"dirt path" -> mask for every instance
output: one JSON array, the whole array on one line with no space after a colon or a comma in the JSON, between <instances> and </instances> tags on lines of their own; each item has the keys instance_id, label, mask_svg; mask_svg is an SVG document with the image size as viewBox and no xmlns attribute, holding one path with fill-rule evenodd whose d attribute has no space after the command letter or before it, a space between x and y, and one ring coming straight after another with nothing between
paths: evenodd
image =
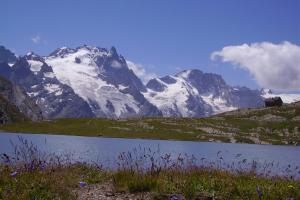
<instances>
[{"instance_id":1,"label":"dirt path","mask_svg":"<svg viewBox=\"0 0 300 200\"><path fill-rule=\"evenodd\" d=\"M126 193L118 193L114 191L113 186L111 182L106 182L102 184L87 186L74 191L76 195L78 200L129 200L149 200L153 199L153 195L149 193L138 193L134 194Z\"/></svg>"},{"instance_id":2,"label":"dirt path","mask_svg":"<svg viewBox=\"0 0 300 200\"><path fill-rule=\"evenodd\" d=\"M152 199L159 200L177 200L175 199L182 200L187 200L181 195L159 195L152 193L133 193L135 194L129 193L122 193L116 192L114 191L114 187L112 181L111 181L100 184L92 185L80 188L74 191L76 195L78 200L154 200ZM207 197L202 197L198 196L200 197L195 198L195 200L213 200L213 198ZM171 198L174 197L176 198Z\"/></svg>"}]
</instances>

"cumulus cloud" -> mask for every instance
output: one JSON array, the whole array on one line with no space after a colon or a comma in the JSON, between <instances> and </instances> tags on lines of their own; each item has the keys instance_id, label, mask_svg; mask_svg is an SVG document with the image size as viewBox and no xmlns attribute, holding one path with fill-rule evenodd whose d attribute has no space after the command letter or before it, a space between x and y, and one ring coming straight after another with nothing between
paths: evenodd
<instances>
[{"instance_id":1,"label":"cumulus cloud","mask_svg":"<svg viewBox=\"0 0 300 200\"><path fill-rule=\"evenodd\" d=\"M146 84L149 80L154 78L158 76L154 73L148 73L143 66L143 65L135 63L131 61L127 61L129 60L126 61L129 68L130 69L135 73L135 75L139 77L143 82L144 83Z\"/></svg>"},{"instance_id":2,"label":"cumulus cloud","mask_svg":"<svg viewBox=\"0 0 300 200\"><path fill-rule=\"evenodd\" d=\"M222 61L231 63L235 66L249 71L250 73L261 87L271 88L276 89L300 89L300 46L293 44L289 42L284 42L279 44L275 44L268 42L263 42L261 43L254 43L250 45L246 44L234 46L225 46L222 50L213 52L211 55L211 59L214 60L217 58L221 58Z\"/></svg>"},{"instance_id":3,"label":"cumulus cloud","mask_svg":"<svg viewBox=\"0 0 300 200\"><path fill-rule=\"evenodd\" d=\"M35 36L31 38L31 39L33 43L38 44L40 43L41 39L42 38L38 35Z\"/></svg>"}]
</instances>

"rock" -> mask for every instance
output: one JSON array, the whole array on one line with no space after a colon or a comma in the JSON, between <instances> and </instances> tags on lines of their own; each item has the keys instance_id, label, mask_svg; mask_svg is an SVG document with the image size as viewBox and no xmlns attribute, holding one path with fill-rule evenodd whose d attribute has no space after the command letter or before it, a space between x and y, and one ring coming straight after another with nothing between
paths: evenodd
<instances>
[{"instance_id":1,"label":"rock","mask_svg":"<svg viewBox=\"0 0 300 200\"><path fill-rule=\"evenodd\" d=\"M261 116L259 119L263 121L272 122L282 122L288 120L284 117L283 117L271 114L268 114Z\"/></svg>"},{"instance_id":2,"label":"rock","mask_svg":"<svg viewBox=\"0 0 300 200\"><path fill-rule=\"evenodd\" d=\"M21 87L18 86L13 84L9 81L1 77L0 78L0 93L2 97L2 106L6 104L5 100L9 102L11 104L10 107L15 106L19 112L20 112L29 119L33 120L34 121L38 121L43 119L41 110L31 99L24 91Z\"/></svg>"},{"instance_id":3,"label":"rock","mask_svg":"<svg viewBox=\"0 0 300 200\"><path fill-rule=\"evenodd\" d=\"M285 117L275 115L271 114L265 114L267 115L259 116L255 116L257 115L252 116L249 118L248 119L256 121L272 122L283 122L287 120ZM259 126L258 128L260 128Z\"/></svg>"},{"instance_id":4,"label":"rock","mask_svg":"<svg viewBox=\"0 0 300 200\"><path fill-rule=\"evenodd\" d=\"M8 101L1 95L0 96L0 124L7 124L15 122L19 122L27 120L28 118L20 112L20 111L16 106L12 104Z\"/></svg>"},{"instance_id":5,"label":"rock","mask_svg":"<svg viewBox=\"0 0 300 200\"><path fill-rule=\"evenodd\" d=\"M291 121L298 122L300 121L300 116L296 116L292 118Z\"/></svg>"},{"instance_id":6,"label":"rock","mask_svg":"<svg viewBox=\"0 0 300 200\"><path fill-rule=\"evenodd\" d=\"M105 195L105 196L110 197L115 196L115 194L111 192L107 192Z\"/></svg>"},{"instance_id":7,"label":"rock","mask_svg":"<svg viewBox=\"0 0 300 200\"><path fill-rule=\"evenodd\" d=\"M281 105L283 105L283 101L282 101L281 97L271 97L273 98L269 98L265 99L265 107L283 106Z\"/></svg>"}]
</instances>

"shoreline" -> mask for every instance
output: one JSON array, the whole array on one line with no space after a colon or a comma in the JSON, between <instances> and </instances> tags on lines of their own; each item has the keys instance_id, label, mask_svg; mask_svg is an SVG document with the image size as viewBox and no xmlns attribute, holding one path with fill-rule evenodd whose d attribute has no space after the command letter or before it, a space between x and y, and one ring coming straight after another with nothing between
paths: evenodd
<instances>
[{"instance_id":1,"label":"shoreline","mask_svg":"<svg viewBox=\"0 0 300 200\"><path fill-rule=\"evenodd\" d=\"M160 141L179 142L186 142L205 143L211 143L228 144L247 145L252 145L269 146L273 146L292 147L299 147L300 145L278 144L269 144L261 143L263 144L250 143L230 142L215 141L201 140L178 140L170 138L171 139L164 139L154 138L148 137L150 138L134 137L118 137L106 136L100 135L102 136L92 135L77 135L73 134L57 133L42 133L22 132L11 132L3 130L0 130L0 134L16 134L35 135L41 135L48 136L46 135L55 136L59 136L82 137L97 138L116 139L138 140L149 140Z\"/></svg>"}]
</instances>

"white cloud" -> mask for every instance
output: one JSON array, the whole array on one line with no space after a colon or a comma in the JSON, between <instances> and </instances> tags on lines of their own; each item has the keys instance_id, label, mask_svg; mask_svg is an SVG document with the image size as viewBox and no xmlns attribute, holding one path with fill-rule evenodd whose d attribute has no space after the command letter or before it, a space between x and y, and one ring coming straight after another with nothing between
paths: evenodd
<instances>
[{"instance_id":1,"label":"white cloud","mask_svg":"<svg viewBox=\"0 0 300 200\"><path fill-rule=\"evenodd\" d=\"M225 46L222 50L211 53L211 59L214 60L219 56L223 62L229 62L240 68L244 69L249 71L250 73L261 87L277 89L300 89L300 46L298 46L289 42L284 42L279 44L275 44L268 42L264 42L260 43L246 44L235 46Z\"/></svg>"},{"instance_id":2,"label":"white cloud","mask_svg":"<svg viewBox=\"0 0 300 200\"><path fill-rule=\"evenodd\" d=\"M145 67L144 69L143 65L135 63L131 61L126 60L129 70L130 68L135 74L135 75L139 77L143 82L144 83L146 84L150 79L157 77L158 76L154 73L150 73L146 72Z\"/></svg>"},{"instance_id":3,"label":"white cloud","mask_svg":"<svg viewBox=\"0 0 300 200\"><path fill-rule=\"evenodd\" d=\"M31 38L31 41L35 44L37 44L48 45L48 41L43 39L42 38L39 34L37 34Z\"/></svg>"},{"instance_id":4,"label":"white cloud","mask_svg":"<svg viewBox=\"0 0 300 200\"><path fill-rule=\"evenodd\" d=\"M31 39L33 43L38 44L40 43L41 39L42 38L38 35L35 36L31 38Z\"/></svg>"}]
</instances>

